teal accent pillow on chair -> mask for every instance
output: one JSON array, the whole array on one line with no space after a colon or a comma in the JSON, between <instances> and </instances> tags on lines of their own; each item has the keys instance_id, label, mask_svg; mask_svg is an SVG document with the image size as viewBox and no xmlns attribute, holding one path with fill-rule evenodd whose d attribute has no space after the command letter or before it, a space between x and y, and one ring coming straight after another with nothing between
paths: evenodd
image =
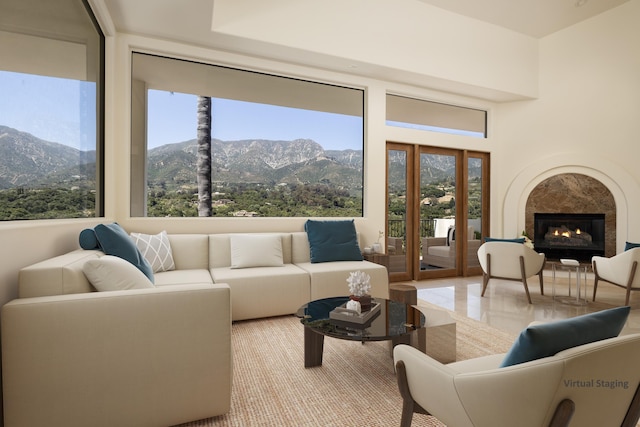
<instances>
[{"instance_id":1,"label":"teal accent pillow on chair","mask_svg":"<svg viewBox=\"0 0 640 427\"><path fill-rule=\"evenodd\" d=\"M358 244L354 220L341 220L325 221L307 220L305 226L310 246L310 259L312 263L317 263L335 261L362 261L363 257Z\"/></svg>"},{"instance_id":2,"label":"teal accent pillow on chair","mask_svg":"<svg viewBox=\"0 0 640 427\"><path fill-rule=\"evenodd\" d=\"M626 241L628 242L625 242L625 246L624 251L625 251L638 247L640 247L640 243L636 243L630 242Z\"/></svg>"},{"instance_id":3,"label":"teal accent pillow on chair","mask_svg":"<svg viewBox=\"0 0 640 427\"><path fill-rule=\"evenodd\" d=\"M519 243L523 243L525 242L525 238L519 238L509 239L497 238L485 237L485 242L508 242Z\"/></svg>"},{"instance_id":4,"label":"teal accent pillow on chair","mask_svg":"<svg viewBox=\"0 0 640 427\"><path fill-rule=\"evenodd\" d=\"M116 256L130 262L146 275L153 284L154 281L153 271L151 266L141 253L133 241L122 227L116 223L110 224L99 224L94 229L96 237L100 247L105 254Z\"/></svg>"},{"instance_id":5,"label":"teal accent pillow on chair","mask_svg":"<svg viewBox=\"0 0 640 427\"><path fill-rule=\"evenodd\" d=\"M618 336L625 324L630 311L630 306L624 306L552 322L533 325L522 331L505 357L500 367L505 367L551 356L563 350L593 342Z\"/></svg>"}]
</instances>

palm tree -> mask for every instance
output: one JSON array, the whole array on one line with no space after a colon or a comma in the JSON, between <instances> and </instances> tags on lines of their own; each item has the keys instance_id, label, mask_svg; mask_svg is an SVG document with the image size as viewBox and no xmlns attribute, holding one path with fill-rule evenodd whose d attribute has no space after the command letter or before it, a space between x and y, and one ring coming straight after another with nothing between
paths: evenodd
<instances>
[{"instance_id":1,"label":"palm tree","mask_svg":"<svg viewBox=\"0 0 640 427\"><path fill-rule=\"evenodd\" d=\"M212 118L211 111L211 97L199 96L197 107L197 176L198 198L198 215L201 217L211 217L211 123Z\"/></svg>"}]
</instances>

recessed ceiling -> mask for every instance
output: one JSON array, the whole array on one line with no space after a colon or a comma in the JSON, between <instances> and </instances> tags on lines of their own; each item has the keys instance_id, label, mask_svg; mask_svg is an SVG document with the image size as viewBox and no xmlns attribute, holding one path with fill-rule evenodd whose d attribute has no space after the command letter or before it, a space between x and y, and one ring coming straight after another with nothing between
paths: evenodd
<instances>
[{"instance_id":1,"label":"recessed ceiling","mask_svg":"<svg viewBox=\"0 0 640 427\"><path fill-rule=\"evenodd\" d=\"M419 0L425 3L462 15L506 28L537 38L543 37L597 15L627 2L629 0L481 0Z\"/></svg>"},{"instance_id":2,"label":"recessed ceiling","mask_svg":"<svg viewBox=\"0 0 640 427\"><path fill-rule=\"evenodd\" d=\"M243 26L243 10L247 10L247 21L256 16L268 17L270 13L277 13L281 7L292 13L291 20L295 22L295 13L305 14L304 3L297 0L275 0L268 4L258 0L228 0L218 3L214 0L90 0L107 8L116 31L147 36L205 47L342 72L374 78L433 88L443 91L499 101L522 99L522 93L504 92L497 88L463 84L454 80L444 79L396 67L392 64L374 64L315 50L299 48L280 43L269 43L268 38L242 37L229 32L212 30L212 17L217 6L233 5L231 18ZM386 8L391 4L414 6L411 1L501 27L537 39L571 26L626 3L630 0L408 0L397 3L393 0L384 0ZM260 9L249 9L249 5ZM403 25L395 21L394 25Z\"/></svg>"}]
</instances>

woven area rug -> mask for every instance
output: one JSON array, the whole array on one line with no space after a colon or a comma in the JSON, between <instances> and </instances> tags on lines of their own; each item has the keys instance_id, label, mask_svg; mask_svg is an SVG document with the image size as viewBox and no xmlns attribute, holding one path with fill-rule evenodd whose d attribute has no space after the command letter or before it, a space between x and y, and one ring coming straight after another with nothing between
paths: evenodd
<instances>
[{"instance_id":1,"label":"woven area rug","mask_svg":"<svg viewBox=\"0 0 640 427\"><path fill-rule=\"evenodd\" d=\"M398 391L389 342L360 343L329 338L325 338L323 366L304 369L303 327L295 316L280 317L233 323L232 331L234 369L231 412L223 416L182 424L181 427L256 426L349 426L386 427L400 424L402 401ZM479 322L450 312L457 324L457 360L508 351L514 337ZM428 426L439 427L444 426L431 416L415 414L412 427ZM435 307L421 300L420 305Z\"/></svg>"}]
</instances>

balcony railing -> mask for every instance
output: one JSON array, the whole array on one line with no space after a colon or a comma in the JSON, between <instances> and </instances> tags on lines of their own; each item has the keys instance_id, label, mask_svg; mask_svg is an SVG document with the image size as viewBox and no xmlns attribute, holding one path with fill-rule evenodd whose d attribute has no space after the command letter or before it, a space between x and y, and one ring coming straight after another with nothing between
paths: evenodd
<instances>
[{"instance_id":1,"label":"balcony railing","mask_svg":"<svg viewBox=\"0 0 640 427\"><path fill-rule=\"evenodd\" d=\"M406 220L388 220L388 237L396 237L405 238L406 230ZM420 237L433 237L435 229L435 219L421 219L419 225L419 229Z\"/></svg>"}]
</instances>

